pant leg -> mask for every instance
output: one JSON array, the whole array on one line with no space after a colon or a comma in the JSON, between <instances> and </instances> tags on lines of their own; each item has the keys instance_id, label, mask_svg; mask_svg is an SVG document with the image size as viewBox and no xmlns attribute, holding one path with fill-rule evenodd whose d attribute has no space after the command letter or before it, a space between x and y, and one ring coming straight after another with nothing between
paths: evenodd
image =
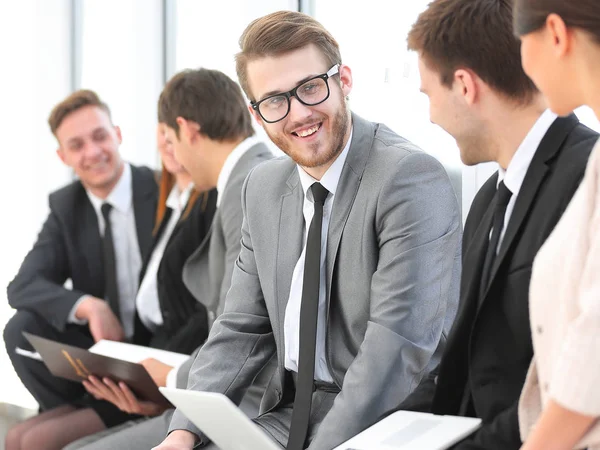
<instances>
[{"instance_id":1,"label":"pant leg","mask_svg":"<svg viewBox=\"0 0 600 450\"><path fill-rule=\"evenodd\" d=\"M20 310L8 322L3 333L6 349L15 371L22 382L39 404L41 410L47 410L68 403L72 403L83 396L85 392L83 386L79 383L53 376L43 362L19 355L15 351L16 346L33 352L33 349L21 332L25 331L49 339L80 347L88 348L94 343L86 328L70 324L64 332L60 332L50 325L39 316L34 313L24 310Z\"/></svg>"},{"instance_id":2,"label":"pant leg","mask_svg":"<svg viewBox=\"0 0 600 450\"><path fill-rule=\"evenodd\" d=\"M63 450L105 450L109 449L130 450L148 450L159 444L165 439L174 409L166 410L162 415L151 418L146 418L135 421L130 421L97 434L90 437L81 439L64 448Z\"/></svg>"},{"instance_id":3,"label":"pant leg","mask_svg":"<svg viewBox=\"0 0 600 450\"><path fill-rule=\"evenodd\" d=\"M293 396L290 402L286 402L275 410L260 416L254 420L263 429L276 441L284 448L287 446L292 419L293 405ZM316 390L313 394L309 423L308 436L308 443L312 442L318 430L319 426L333 405L335 399L338 394L337 392L329 392L321 390Z\"/></svg>"}]
</instances>

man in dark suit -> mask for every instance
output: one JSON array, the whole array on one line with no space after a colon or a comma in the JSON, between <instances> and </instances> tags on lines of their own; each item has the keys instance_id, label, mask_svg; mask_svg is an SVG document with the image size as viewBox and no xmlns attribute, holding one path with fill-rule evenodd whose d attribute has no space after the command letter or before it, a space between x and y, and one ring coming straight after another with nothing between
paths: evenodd
<instances>
[{"instance_id":1,"label":"man in dark suit","mask_svg":"<svg viewBox=\"0 0 600 450\"><path fill-rule=\"evenodd\" d=\"M463 239L463 267L459 310L441 363L398 408L448 415L479 417L483 422L481 429L457 445L456 449L517 449L521 446L517 418L517 403L533 353L528 311L528 289L534 257L562 215L583 176L587 160L598 135L580 123L574 115L560 119L546 109L544 100L522 70L518 40L512 34L510 0L435 0L419 18L408 35L409 48L418 52L422 91L429 97L431 119L455 137L464 163L468 165L491 161L497 162L500 168L481 188L475 197L466 221Z\"/></svg>"},{"instance_id":2,"label":"man in dark suit","mask_svg":"<svg viewBox=\"0 0 600 450\"><path fill-rule=\"evenodd\" d=\"M44 411L77 401L85 392L81 384L60 379L51 375L44 364L17 354L15 348L32 349L21 333L27 332L80 347L88 347L100 339L124 340L133 338L141 322L136 319L135 300L141 263L146 257L152 242L152 231L157 200L157 187L154 171L126 164L117 152L122 139L120 129L112 123L109 109L93 91L82 90L72 94L54 108L49 119L49 125L59 144L57 154L64 163L72 169L80 179L49 195L50 211L36 242L25 258L17 275L8 287L9 304L17 310L3 331L6 347L16 372ZM71 288L64 287L67 280L71 280Z\"/></svg>"}]
</instances>

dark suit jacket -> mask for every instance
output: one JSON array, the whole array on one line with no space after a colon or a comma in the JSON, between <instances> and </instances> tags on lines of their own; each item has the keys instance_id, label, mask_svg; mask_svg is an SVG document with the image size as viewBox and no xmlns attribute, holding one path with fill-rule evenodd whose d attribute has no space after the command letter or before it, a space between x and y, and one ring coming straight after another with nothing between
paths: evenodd
<instances>
[{"instance_id":1,"label":"dark suit jacket","mask_svg":"<svg viewBox=\"0 0 600 450\"><path fill-rule=\"evenodd\" d=\"M154 347L186 354L190 354L205 341L209 331L208 316L206 307L196 299L183 283L182 274L184 264L189 257L200 245L208 234L216 209L217 190L213 189L200 196L186 218L179 221L169 239L161 260L157 275L158 297L163 319L163 325L157 329L149 344ZM157 241L169 219L165 217L155 237Z\"/></svg>"},{"instance_id":2,"label":"dark suit jacket","mask_svg":"<svg viewBox=\"0 0 600 450\"><path fill-rule=\"evenodd\" d=\"M16 309L26 309L34 312L45 319L54 327L61 331L65 329L70 311L81 296L90 295L100 298L104 297L104 279L102 257L101 238L96 214L83 186L80 181L76 181L50 194L49 199L50 212L31 251L26 256L17 275L7 288L7 293L10 306ZM133 202L138 239L142 260L146 258L152 244L152 232L157 201L157 186L154 172L148 168L131 166L133 198ZM63 286L67 279L72 279L72 289L68 289Z\"/></svg>"},{"instance_id":3,"label":"dark suit jacket","mask_svg":"<svg viewBox=\"0 0 600 450\"><path fill-rule=\"evenodd\" d=\"M521 446L517 418L518 400L533 353L530 332L528 306L528 290L534 257L559 220L583 177L587 160L599 135L582 125L574 115L555 120L541 142L530 165L520 190L493 268L490 283L480 299L480 279L491 227L494 206L492 200L496 191L497 174L493 175L481 188L474 199L465 225L463 241L463 267L460 306L441 364L419 386L399 409L430 411L436 414L459 415L465 389L470 389L475 415L483 420L483 427L471 437L457 445L456 449L493 449L504 450L517 449Z\"/></svg>"}]
</instances>

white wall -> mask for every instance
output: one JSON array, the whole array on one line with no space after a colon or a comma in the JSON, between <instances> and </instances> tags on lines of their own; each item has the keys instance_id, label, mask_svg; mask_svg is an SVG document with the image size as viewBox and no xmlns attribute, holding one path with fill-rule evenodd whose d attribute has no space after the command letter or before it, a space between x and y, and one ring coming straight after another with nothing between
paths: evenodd
<instances>
[{"instance_id":1,"label":"white wall","mask_svg":"<svg viewBox=\"0 0 600 450\"><path fill-rule=\"evenodd\" d=\"M158 163L155 139L155 128L157 120L157 101L162 88L163 81L162 67L163 63L162 46L162 0L80 0L82 7L81 78L81 87L95 90L111 109L114 123L121 127L123 138L121 153L126 160L134 163L157 167Z\"/></svg>"},{"instance_id":2,"label":"white wall","mask_svg":"<svg viewBox=\"0 0 600 450\"><path fill-rule=\"evenodd\" d=\"M3 62L0 78L0 97L2 101L0 111L0 122L2 126L2 153L3 169L0 178L0 209L2 213L0 224L0 323L1 330L12 313L7 304L5 287L15 274L24 256L31 246L47 213L47 194L69 180L71 175L55 155L56 143L46 123L47 117L52 106L70 92L70 55L69 0L28 0L2 3L0 7L0 58ZM0 400L31 407L36 404L19 382L1 344L0 349L0 364L2 380L0 384Z\"/></svg>"}]
</instances>

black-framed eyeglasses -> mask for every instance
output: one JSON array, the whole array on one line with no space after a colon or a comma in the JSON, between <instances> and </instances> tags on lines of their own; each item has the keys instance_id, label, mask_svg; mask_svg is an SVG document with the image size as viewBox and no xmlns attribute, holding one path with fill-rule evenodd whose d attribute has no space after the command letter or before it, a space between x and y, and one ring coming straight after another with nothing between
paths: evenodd
<instances>
[{"instance_id":1,"label":"black-framed eyeglasses","mask_svg":"<svg viewBox=\"0 0 600 450\"><path fill-rule=\"evenodd\" d=\"M283 120L289 113L291 105L291 98L294 97L301 103L307 106L315 106L327 100L330 94L330 89L328 83L328 79L339 73L339 65L336 64L325 73L314 77L304 82L287 92L271 95L257 102L251 101L252 108L259 113L263 120L268 123L274 123Z\"/></svg>"}]
</instances>

